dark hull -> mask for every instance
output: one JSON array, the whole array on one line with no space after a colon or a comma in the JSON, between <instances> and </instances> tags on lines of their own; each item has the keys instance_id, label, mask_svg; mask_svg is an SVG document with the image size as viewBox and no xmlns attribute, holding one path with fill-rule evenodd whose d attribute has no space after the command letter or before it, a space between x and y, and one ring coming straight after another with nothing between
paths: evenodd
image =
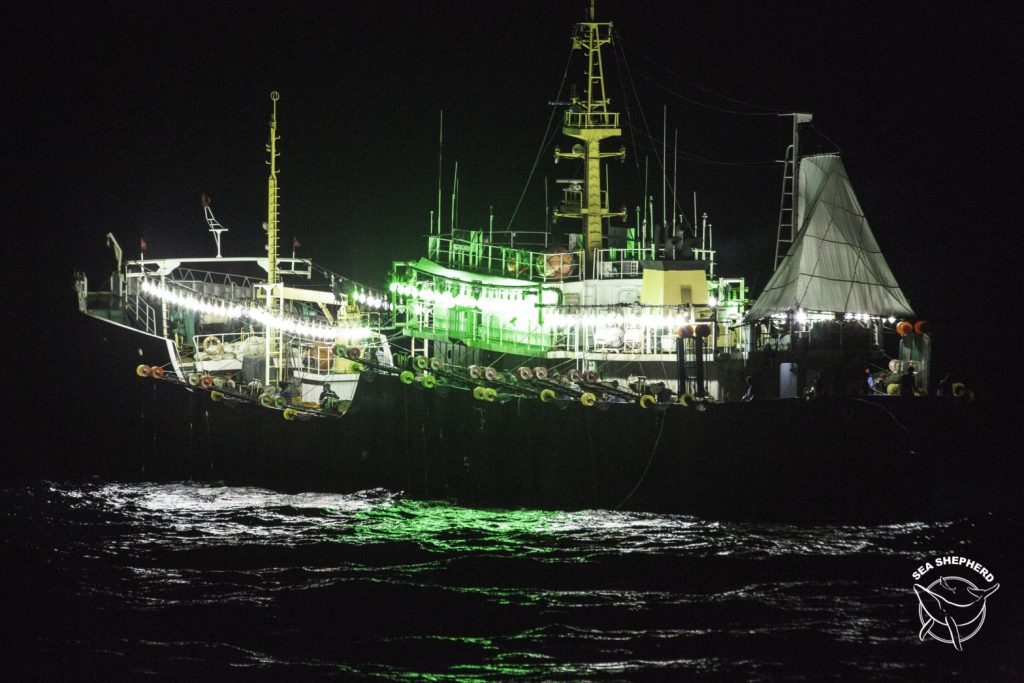
<instances>
[{"instance_id":1,"label":"dark hull","mask_svg":"<svg viewBox=\"0 0 1024 683\"><path fill-rule=\"evenodd\" d=\"M105 359L113 362L117 396L98 417L94 430L117 443L104 465L121 476L152 478L196 478L290 490L354 491L382 487L424 499L449 499L477 507L610 508L742 518L836 518L915 519L1011 508L1020 504L1021 482L1011 462L1017 446L993 435L999 406L934 399L844 399L767 401L708 405L704 410L673 405L643 409L635 404L609 404L588 409L574 402L544 403L526 398L494 403L479 402L464 390L410 386L389 375L364 374L351 409L344 417L285 421L281 413L247 402L211 402L208 391L134 376L141 341L119 327L124 339L106 330ZM156 346L143 350L144 361L158 364L166 361Z\"/></svg>"}]
</instances>

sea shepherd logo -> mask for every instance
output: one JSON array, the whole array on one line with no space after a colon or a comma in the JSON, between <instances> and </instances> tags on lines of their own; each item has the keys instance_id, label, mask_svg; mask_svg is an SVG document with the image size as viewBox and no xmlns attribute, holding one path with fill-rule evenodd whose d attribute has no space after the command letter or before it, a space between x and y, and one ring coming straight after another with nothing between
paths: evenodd
<instances>
[{"instance_id":1,"label":"sea shepherd logo","mask_svg":"<svg viewBox=\"0 0 1024 683\"><path fill-rule=\"evenodd\" d=\"M978 633L985 621L987 599L999 588L999 584L994 582L994 575L979 563L964 557L945 556L935 558L934 562L927 562L912 573L914 581L921 581L935 569L941 570L940 575L931 577L931 583L915 583L913 588L918 600L918 614L921 624L919 636L922 641L929 637L944 643L952 644L956 650L962 651L962 644ZM979 587L971 579L975 573L988 583L988 587Z\"/></svg>"}]
</instances>

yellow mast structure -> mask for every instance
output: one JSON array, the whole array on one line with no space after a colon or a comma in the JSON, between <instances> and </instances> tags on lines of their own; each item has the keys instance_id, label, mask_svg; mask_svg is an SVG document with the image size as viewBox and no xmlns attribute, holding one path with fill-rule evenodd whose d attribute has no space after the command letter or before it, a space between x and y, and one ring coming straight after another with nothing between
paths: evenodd
<instances>
[{"instance_id":1,"label":"yellow mast structure","mask_svg":"<svg viewBox=\"0 0 1024 683\"><path fill-rule=\"evenodd\" d=\"M279 196L276 161L279 154L276 150L276 142L280 139L277 134L276 105L280 97L278 91L271 91L270 98L273 103L269 140L266 148L269 154L270 173L268 179L268 212L266 224L267 240L267 279L266 306L269 313L283 313L283 302L278 272L278 218ZM282 376L284 357L282 330L273 328L269 322L265 328L266 342L265 367L265 386L268 388Z\"/></svg>"},{"instance_id":2,"label":"yellow mast structure","mask_svg":"<svg viewBox=\"0 0 1024 683\"><path fill-rule=\"evenodd\" d=\"M614 152L601 152L600 142L607 138L621 136L618 113L609 111L610 100L605 93L601 47L612 42L612 23L595 21L594 0L591 0L588 15L589 21L577 23L572 48L582 50L586 59L586 90L584 98L572 97L563 119L563 134L583 141L584 145L574 145L572 152L562 152L556 148L555 162L563 158L583 159L585 167L584 189L579 211L554 212L557 217L580 218L583 223L587 261L593 263L595 251L602 246L604 219L615 216L625 216L624 212L608 211L607 198L602 196L601 181L601 160L605 158L625 158L625 149Z\"/></svg>"}]
</instances>

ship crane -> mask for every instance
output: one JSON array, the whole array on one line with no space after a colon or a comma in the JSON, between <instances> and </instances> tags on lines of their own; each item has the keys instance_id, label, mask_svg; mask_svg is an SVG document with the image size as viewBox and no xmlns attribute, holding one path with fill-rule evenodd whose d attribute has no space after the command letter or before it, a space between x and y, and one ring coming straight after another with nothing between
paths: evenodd
<instances>
[{"instance_id":1,"label":"ship crane","mask_svg":"<svg viewBox=\"0 0 1024 683\"><path fill-rule=\"evenodd\" d=\"M216 258L222 258L221 249L221 233L229 230L218 222L214 216L210 207L211 199L208 195L204 194L201 197L202 206L204 207L204 214L210 230L214 235L217 251Z\"/></svg>"}]
</instances>

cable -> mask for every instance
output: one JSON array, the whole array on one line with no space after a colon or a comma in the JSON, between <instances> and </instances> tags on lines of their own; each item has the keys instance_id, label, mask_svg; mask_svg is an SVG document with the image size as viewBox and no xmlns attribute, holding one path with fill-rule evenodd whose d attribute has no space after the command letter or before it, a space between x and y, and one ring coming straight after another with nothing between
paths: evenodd
<instances>
[{"instance_id":1,"label":"cable","mask_svg":"<svg viewBox=\"0 0 1024 683\"><path fill-rule=\"evenodd\" d=\"M662 442L662 434L665 430L665 423L669 418L669 406L662 413L662 425L657 431L657 438L654 439L654 445L650 451L650 458L647 459L647 466L643 468L643 472L640 474L640 478L627 497L623 499L621 503L616 506L612 509L617 510L627 504L640 487L640 486L647 477L647 473L650 469L650 465L654 460L654 456L657 452L657 447L658 443Z\"/></svg>"}]
</instances>

